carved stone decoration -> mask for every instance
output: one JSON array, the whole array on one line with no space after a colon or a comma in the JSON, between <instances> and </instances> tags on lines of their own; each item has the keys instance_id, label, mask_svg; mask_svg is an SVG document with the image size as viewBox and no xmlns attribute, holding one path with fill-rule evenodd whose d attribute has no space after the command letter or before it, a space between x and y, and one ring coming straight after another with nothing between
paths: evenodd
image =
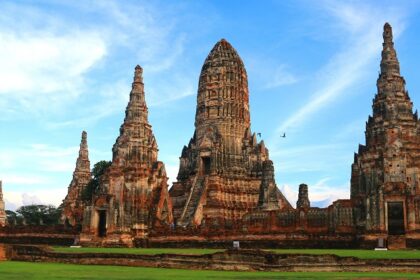
<instances>
[{"instance_id":1,"label":"carved stone decoration","mask_svg":"<svg viewBox=\"0 0 420 280\"><path fill-rule=\"evenodd\" d=\"M297 204L297 208L308 208L310 207L310 203L308 195L308 186L305 184L300 184L299 187L298 200L296 206Z\"/></svg>"},{"instance_id":2,"label":"carved stone decoration","mask_svg":"<svg viewBox=\"0 0 420 280\"><path fill-rule=\"evenodd\" d=\"M258 207L262 210L278 210L280 209L279 205L279 201L287 201L283 195L278 189L275 182L274 175L274 168L272 160L267 160L263 162L262 171L262 178L259 196Z\"/></svg>"},{"instance_id":3,"label":"carved stone decoration","mask_svg":"<svg viewBox=\"0 0 420 280\"><path fill-rule=\"evenodd\" d=\"M72 180L68 188L68 192L63 202L63 207L61 219L62 222L74 226L81 226L83 218L83 213L85 205L81 198L84 189L91 179L90 163L88 154L87 135L86 131L82 132L80 147L79 151L79 155L76 162L76 166L74 171Z\"/></svg>"},{"instance_id":4,"label":"carved stone decoration","mask_svg":"<svg viewBox=\"0 0 420 280\"><path fill-rule=\"evenodd\" d=\"M83 229L81 241L87 243L96 241L108 246L120 245L131 246L136 240L147 239L149 232L153 229L165 227L169 228L173 222L172 211L172 204L168 192L167 177L164 164L157 159L158 155L157 143L148 120L148 109L146 105L143 80L142 74L143 70L140 66L136 66L129 102L126 109L124 121L120 128L120 134L113 147L113 157L111 166L107 169L101 179L99 190L94 195L92 204L85 212L86 219L83 224Z\"/></svg>"},{"instance_id":5,"label":"carved stone decoration","mask_svg":"<svg viewBox=\"0 0 420 280\"><path fill-rule=\"evenodd\" d=\"M393 223L399 228L400 232L412 232L420 229L420 224L416 218L415 210L416 206L415 201L420 198L419 182L420 154L420 124L417 113L413 113L413 105L405 88L405 80L400 74L400 67L394 47L392 29L387 22L384 27L383 36L384 41L380 66L381 71L377 81L377 93L373 100L373 115L369 116L366 126L366 145L359 145L359 151L355 155L352 167L351 186L351 199L354 205L354 217L359 231L368 232L390 233L393 229ZM395 219L391 216L395 214Z\"/></svg>"},{"instance_id":6,"label":"carved stone decoration","mask_svg":"<svg viewBox=\"0 0 420 280\"><path fill-rule=\"evenodd\" d=\"M0 227L2 227L6 226L7 223L7 219L5 209L5 204L3 198L3 193L2 182L0 179Z\"/></svg>"},{"instance_id":7,"label":"carved stone decoration","mask_svg":"<svg viewBox=\"0 0 420 280\"><path fill-rule=\"evenodd\" d=\"M255 133L251 135L249 104L249 97L247 76L244 64L234 48L226 40L222 39L215 45L206 59L202 68L199 81L195 122L195 132L188 145L183 148L180 160L180 166L177 179L170 191L173 204L174 217L178 226L198 226L204 223L211 226L215 222L218 226L229 225L240 220L244 214L259 207L274 209L287 209L292 207L277 188L275 184L272 163L269 159L268 151L263 141L258 142Z\"/></svg>"}]
</instances>

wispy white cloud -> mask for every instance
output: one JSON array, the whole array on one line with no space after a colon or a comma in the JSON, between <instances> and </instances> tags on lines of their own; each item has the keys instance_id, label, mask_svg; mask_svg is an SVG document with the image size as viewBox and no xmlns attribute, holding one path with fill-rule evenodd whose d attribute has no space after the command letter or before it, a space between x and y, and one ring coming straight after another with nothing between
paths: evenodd
<instances>
[{"instance_id":1,"label":"wispy white cloud","mask_svg":"<svg viewBox=\"0 0 420 280\"><path fill-rule=\"evenodd\" d=\"M23 34L18 34L2 30L0 33L0 39L3 43L0 46L0 59L2 62L0 69L0 93L3 94L13 92L29 97L29 91L34 96L38 98L43 94L65 89L69 92L74 89L75 78L77 84L83 74L105 55L105 46L103 41L97 34L88 32L74 32L71 34L59 35L46 32L37 33L36 31ZM33 94L33 91L37 91L37 95Z\"/></svg>"},{"instance_id":2,"label":"wispy white cloud","mask_svg":"<svg viewBox=\"0 0 420 280\"><path fill-rule=\"evenodd\" d=\"M66 194L67 189L62 189L51 191L51 189L41 189L33 190L30 192L10 191L6 189L4 192L5 208L9 210L15 210L21 206L25 205L38 204L51 204L57 206L59 206Z\"/></svg>"},{"instance_id":3,"label":"wispy white cloud","mask_svg":"<svg viewBox=\"0 0 420 280\"><path fill-rule=\"evenodd\" d=\"M59 205L66 194L67 187L71 179L71 175L74 169L79 147L78 146L62 147L36 143L24 145L13 149L0 149L0 159L7 159L7 165L0 162L0 179L3 183L4 198L8 209L15 209L21 206L36 203ZM93 149L94 153L100 153Z\"/></svg>"},{"instance_id":4,"label":"wispy white cloud","mask_svg":"<svg viewBox=\"0 0 420 280\"><path fill-rule=\"evenodd\" d=\"M317 3L317 7L329 20L316 23L317 31L322 33L321 39L329 42L334 41L336 52L315 74L307 87L307 98L302 98L301 104L283 121L277 127L274 136L287 131L289 135L299 135L303 131L311 131L310 122L315 116L325 110L344 95L351 94L351 89L363 82L366 76L366 71L371 69L372 63L378 63L375 59L380 53L382 46L382 28L385 21L390 21L394 29L394 37L397 38L404 28L405 13L398 10L375 6L361 2L322 1ZM309 186L309 194L312 204L318 206L326 206L336 199L349 197L349 183L341 183L331 186L331 182L346 182L351 175L345 172L350 168L353 153L351 149L357 143L348 143L349 135L351 139L357 138L354 134L363 131L364 120L355 121L334 129L335 135L318 143L315 139L310 139L311 144L294 144L294 146L280 149L279 137L273 137L270 141L271 154L275 161L279 180L290 179L289 174L294 174L307 182ZM293 204L297 200L298 185L287 184L282 185L281 189ZM315 174L322 174L324 179L316 181ZM335 176L330 179L324 176ZM335 172L328 175L331 170Z\"/></svg>"},{"instance_id":5,"label":"wispy white cloud","mask_svg":"<svg viewBox=\"0 0 420 280\"><path fill-rule=\"evenodd\" d=\"M150 107L157 107L169 104L174 104L172 103L176 101L195 94L196 87L195 86L191 79L180 76L174 75L171 80L171 83L164 83L155 85L151 87L147 90L148 94L147 101Z\"/></svg>"},{"instance_id":6,"label":"wispy white cloud","mask_svg":"<svg viewBox=\"0 0 420 280\"><path fill-rule=\"evenodd\" d=\"M286 65L282 64L275 68L273 72L268 76L269 80L267 82L264 87L266 89L270 89L279 87L285 85L289 85L298 82L298 78L288 70Z\"/></svg>"},{"instance_id":7,"label":"wispy white cloud","mask_svg":"<svg viewBox=\"0 0 420 280\"><path fill-rule=\"evenodd\" d=\"M336 1L323 1L323 10L330 14L336 20L334 28L339 30L341 37L341 41L337 41L338 44L344 45L318 73L316 79L319 86L315 89L313 94L309 97L309 101L303 104L290 116L277 127L277 132L287 131L291 128L296 129L310 119L315 113L331 104L349 89L362 79L366 67L370 64L380 51L381 47L381 37L383 24L387 21L392 21L396 37L402 32L404 26L401 21L404 15L394 12L396 11L360 3L347 3Z\"/></svg>"},{"instance_id":8,"label":"wispy white cloud","mask_svg":"<svg viewBox=\"0 0 420 280\"><path fill-rule=\"evenodd\" d=\"M151 72L160 72L169 69L175 65L183 53L184 51L184 47L186 39L186 35L184 34L180 34L174 41L171 47L171 51L166 54L162 59L156 61L151 61L148 63L144 65L144 68Z\"/></svg>"},{"instance_id":9,"label":"wispy white cloud","mask_svg":"<svg viewBox=\"0 0 420 280\"><path fill-rule=\"evenodd\" d=\"M256 82L257 88L263 91L278 88L287 85L295 84L300 80L294 72L291 66L285 63L279 63L267 57L268 55L264 53L256 53L248 57L246 66L248 74L248 78Z\"/></svg>"},{"instance_id":10,"label":"wispy white cloud","mask_svg":"<svg viewBox=\"0 0 420 280\"><path fill-rule=\"evenodd\" d=\"M77 98L83 90L85 75L92 67L106 55L106 46L104 40L98 32L68 27L62 28L61 23L47 14L40 15L38 11L33 8L27 7L18 8L12 5L4 5L0 14L0 39L2 43L0 47L0 84L1 108L8 108L6 114L2 114L1 118L23 116L22 112L36 114L51 111L59 111L63 105ZM19 21L11 17L4 16L4 13L15 14L20 13L21 17Z\"/></svg>"},{"instance_id":11,"label":"wispy white cloud","mask_svg":"<svg viewBox=\"0 0 420 280\"><path fill-rule=\"evenodd\" d=\"M365 120L366 122L366 117L362 118L364 119L356 119L342 125L339 131L333 136L332 141L338 143L336 142L344 141L350 138L356 138L355 135L363 136L361 135L363 135ZM360 141L364 140L360 137Z\"/></svg>"},{"instance_id":12,"label":"wispy white cloud","mask_svg":"<svg viewBox=\"0 0 420 280\"><path fill-rule=\"evenodd\" d=\"M345 166L349 165L352 158L352 152L348 153L348 146L343 143L323 143L325 144L305 145L296 145L293 147L277 150L273 149L270 153L272 158L276 158L275 167L278 172L282 174L299 174L310 172L318 172L332 170L338 166ZM278 177L282 179L282 176Z\"/></svg>"},{"instance_id":13,"label":"wispy white cloud","mask_svg":"<svg viewBox=\"0 0 420 280\"><path fill-rule=\"evenodd\" d=\"M348 184L340 186L336 186L328 184L329 178L324 178L312 184L308 184L308 194L311 206L316 207L326 207L336 200L341 199L349 199L350 197L349 188ZM290 184L284 184L279 188L291 204L295 205L298 198L298 187Z\"/></svg>"},{"instance_id":14,"label":"wispy white cloud","mask_svg":"<svg viewBox=\"0 0 420 280\"><path fill-rule=\"evenodd\" d=\"M46 177L41 176L32 174L15 174L11 173L11 174L6 173L2 173L1 175L2 181L8 184L30 185L40 185L48 183L52 182Z\"/></svg>"},{"instance_id":15,"label":"wispy white cloud","mask_svg":"<svg viewBox=\"0 0 420 280\"><path fill-rule=\"evenodd\" d=\"M0 163L1 170L0 177L5 181L18 184L30 184L31 182L35 184L46 183L46 181L37 176L32 176L33 173L42 171L53 172L71 172L74 168L74 164L78 154L79 146L63 147L53 146L42 144L29 144L22 147L17 147L13 149L0 149L1 159L5 159L4 163ZM18 175L5 173L9 170L13 170L17 169L21 166L30 166L32 171L29 173L25 173L24 168L20 168L23 171Z\"/></svg>"},{"instance_id":16,"label":"wispy white cloud","mask_svg":"<svg viewBox=\"0 0 420 280\"><path fill-rule=\"evenodd\" d=\"M155 75L170 70L180 62L188 34L172 32L177 24L177 16L165 17L165 15L177 12L172 9L164 9L156 7L151 3L136 4L131 2L123 4L117 1L98 1L94 4L65 2L53 6L80 12L81 15L95 13L96 20L84 19L82 24L73 18L64 17L30 5L15 5L11 3L3 6L0 15L0 39L3 43L0 47L0 94L2 98L0 102L1 118L10 120L16 117L47 115L49 120L53 114L60 115L55 122L47 121L47 128L57 128L92 123L123 110L128 96L131 82L126 70L127 65L134 68L135 64L141 64L145 69L148 86L151 100L161 100L151 104L161 104L163 100L176 100L191 95L191 90L184 86L192 83L185 78L178 83L172 79L156 81ZM92 80L92 70L96 71L93 75L98 75L104 67L113 73L101 82ZM119 61L121 52L130 53L132 57L131 61ZM19 22L9 15L17 13L24 15ZM72 109L71 120L65 113Z\"/></svg>"},{"instance_id":17,"label":"wispy white cloud","mask_svg":"<svg viewBox=\"0 0 420 280\"><path fill-rule=\"evenodd\" d=\"M69 119L60 121L53 121L49 120L45 122L45 127L52 129L62 128L77 125L85 127L94 123L101 119L112 115L118 112L122 112L126 106L129 98L130 86L132 86L123 79L109 85L104 85L100 86L97 95L98 101L91 105L80 109Z\"/></svg>"}]
</instances>

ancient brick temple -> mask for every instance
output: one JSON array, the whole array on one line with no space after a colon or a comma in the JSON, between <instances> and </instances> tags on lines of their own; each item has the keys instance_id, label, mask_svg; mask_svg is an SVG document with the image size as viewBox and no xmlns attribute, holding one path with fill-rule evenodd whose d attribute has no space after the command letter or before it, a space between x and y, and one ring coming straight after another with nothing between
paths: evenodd
<instances>
[{"instance_id":1,"label":"ancient brick temple","mask_svg":"<svg viewBox=\"0 0 420 280\"><path fill-rule=\"evenodd\" d=\"M91 179L90 163L89 158L88 151L87 138L87 134L84 130L82 134L78 158L77 158L75 170L74 169L72 180L68 188L68 192L63 202L62 207L63 205L62 215L61 219L63 223L69 224L73 226L81 226L83 218L83 213L85 204L82 199L82 194L84 189Z\"/></svg>"},{"instance_id":2,"label":"ancient brick temple","mask_svg":"<svg viewBox=\"0 0 420 280\"><path fill-rule=\"evenodd\" d=\"M120 128L120 134L113 147L113 157L111 166L107 169L101 179L100 188L94 195L92 203L85 211L81 239L81 243L98 243L104 245L122 245L131 246L136 239L146 238L150 228L168 227L173 223L171 202L168 192L167 178L164 164L157 160L158 154L158 147L150 125L148 121L148 109L146 105L142 73L143 69L138 65L136 68L129 102L126 109L124 121Z\"/></svg>"},{"instance_id":3,"label":"ancient brick temple","mask_svg":"<svg viewBox=\"0 0 420 280\"><path fill-rule=\"evenodd\" d=\"M400 72L400 67L394 47L392 29L387 22L384 27L382 58L380 65L380 72L377 82L377 93L373 101L373 115L369 116L366 126L366 145L360 145L358 151L355 155L352 167L351 186L351 199L354 204L355 225L360 232L366 233L413 234L420 229L420 188L419 184L420 176L420 125L417 113L413 113L413 105L405 88L405 81Z\"/></svg>"},{"instance_id":4,"label":"ancient brick temple","mask_svg":"<svg viewBox=\"0 0 420 280\"><path fill-rule=\"evenodd\" d=\"M2 182L0 179L0 227L2 227L6 226L7 221L5 209L5 204L3 198L3 193Z\"/></svg>"},{"instance_id":5,"label":"ancient brick temple","mask_svg":"<svg viewBox=\"0 0 420 280\"><path fill-rule=\"evenodd\" d=\"M100 187L94 194L91 204L85 207L81 243L110 246L142 245L145 240L158 246L196 246L198 241L205 245L225 244L238 240L271 246L298 247L373 247L394 239L396 245L416 247L420 244L420 191L419 187L420 143L419 119L406 90L394 47L391 26L385 23L381 68L377 84L377 93L373 101L373 113L366 124L366 145L360 145L352 166L350 199L341 199L324 208L310 206L307 184L300 184L296 208L292 207L276 186L273 164L263 141L257 141L257 135L251 132L247 74L241 59L233 47L224 38L216 44L204 62L199 79L194 133L188 145L183 147L177 179L168 193L167 179L164 164L157 160L158 149L148 118L141 67L137 66L124 122L114 146L112 164L101 178ZM73 180L69 188L68 207L76 212L68 217L80 216L72 201L77 201L79 179L75 180L82 156L88 164L86 139L85 135L82 139L81 150ZM88 167L84 164L85 176L89 177Z\"/></svg>"},{"instance_id":6,"label":"ancient brick temple","mask_svg":"<svg viewBox=\"0 0 420 280\"><path fill-rule=\"evenodd\" d=\"M243 62L234 48L226 40L222 39L215 45L206 59L202 68L199 80L195 124L195 132L188 145L183 148L180 160L180 165L177 181L170 190L170 195L172 199L174 218L178 226L197 226L203 224L228 227L241 219L243 215L257 208L260 200L260 206L272 209L290 209L290 205L275 185L272 163L269 159L268 151L263 141L258 142L256 134L251 133L247 74Z\"/></svg>"},{"instance_id":7,"label":"ancient brick temple","mask_svg":"<svg viewBox=\"0 0 420 280\"><path fill-rule=\"evenodd\" d=\"M413 240L420 239L420 192L419 183L420 153L420 128L417 112L413 114L412 105L408 93L405 89L405 80L400 74L400 69L393 43L392 29L388 22L384 27L383 37L384 39L381 64L381 70L377 83L377 93L373 101L373 116L369 117L366 127L366 145L360 145L352 166L351 183L351 199L339 199L327 208L310 207L308 196L308 187L302 183L299 188L299 197L296 209L285 211L254 211L244 216L242 228L245 232L262 232L320 234L327 234L330 239L337 239L338 234L346 234L354 240L358 239L374 244L379 238L392 244L396 240L398 247L405 247L406 238L413 244Z\"/></svg>"}]
</instances>

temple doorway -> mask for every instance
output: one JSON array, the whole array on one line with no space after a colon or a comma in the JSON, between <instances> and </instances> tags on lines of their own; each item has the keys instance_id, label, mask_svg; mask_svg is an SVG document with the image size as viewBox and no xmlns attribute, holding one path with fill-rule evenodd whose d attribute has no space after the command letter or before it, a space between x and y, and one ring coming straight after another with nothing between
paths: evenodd
<instances>
[{"instance_id":1,"label":"temple doorway","mask_svg":"<svg viewBox=\"0 0 420 280\"><path fill-rule=\"evenodd\" d=\"M106 235L106 210L99 210L98 212L99 216L98 227L98 236L101 237L105 237Z\"/></svg>"},{"instance_id":2,"label":"temple doorway","mask_svg":"<svg viewBox=\"0 0 420 280\"><path fill-rule=\"evenodd\" d=\"M403 203L401 202L389 202L387 203L388 215L388 234L391 235L400 235L405 233L404 218L404 212Z\"/></svg>"},{"instance_id":3,"label":"temple doorway","mask_svg":"<svg viewBox=\"0 0 420 280\"><path fill-rule=\"evenodd\" d=\"M210 173L211 160L210 157L202 157L202 175L209 175Z\"/></svg>"}]
</instances>

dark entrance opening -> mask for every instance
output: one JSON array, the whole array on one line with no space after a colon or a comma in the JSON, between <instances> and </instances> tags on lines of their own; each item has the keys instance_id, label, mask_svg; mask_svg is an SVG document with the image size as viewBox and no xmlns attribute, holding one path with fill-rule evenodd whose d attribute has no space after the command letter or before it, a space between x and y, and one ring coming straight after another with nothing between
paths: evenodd
<instances>
[{"instance_id":1,"label":"dark entrance opening","mask_svg":"<svg viewBox=\"0 0 420 280\"><path fill-rule=\"evenodd\" d=\"M99 216L98 227L98 236L101 237L105 237L106 235L106 211L104 210L99 210L98 212Z\"/></svg>"},{"instance_id":2,"label":"dark entrance opening","mask_svg":"<svg viewBox=\"0 0 420 280\"><path fill-rule=\"evenodd\" d=\"M405 233L404 218L403 202L388 202L388 234L393 235L400 235Z\"/></svg>"},{"instance_id":3,"label":"dark entrance opening","mask_svg":"<svg viewBox=\"0 0 420 280\"><path fill-rule=\"evenodd\" d=\"M211 160L210 157L202 157L202 164L203 166L202 171L203 175L209 175L210 173Z\"/></svg>"}]
</instances>

